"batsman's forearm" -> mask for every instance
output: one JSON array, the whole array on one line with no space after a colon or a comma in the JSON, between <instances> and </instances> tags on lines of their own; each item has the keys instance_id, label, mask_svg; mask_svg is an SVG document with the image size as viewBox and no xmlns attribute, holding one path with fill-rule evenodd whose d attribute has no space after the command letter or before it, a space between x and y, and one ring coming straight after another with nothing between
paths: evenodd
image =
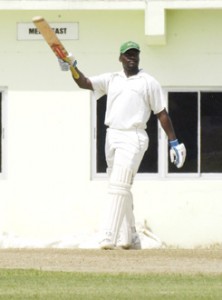
<instances>
[{"instance_id":1,"label":"batsman's forearm","mask_svg":"<svg viewBox=\"0 0 222 300\"><path fill-rule=\"evenodd\" d=\"M165 132L168 137L169 140L174 140L176 139L176 135L171 121L170 119L166 120L165 122L161 123L162 127L163 128Z\"/></svg>"},{"instance_id":2,"label":"batsman's forearm","mask_svg":"<svg viewBox=\"0 0 222 300\"><path fill-rule=\"evenodd\" d=\"M93 90L93 88L90 80L76 67L75 70L77 74L78 72L79 77L73 76L73 72L72 75L72 76L74 80L80 88L86 89Z\"/></svg>"},{"instance_id":3,"label":"batsman's forearm","mask_svg":"<svg viewBox=\"0 0 222 300\"><path fill-rule=\"evenodd\" d=\"M164 111L160 112L157 116L160 122L163 129L167 135L169 140L175 140L176 138L176 136L172 122L167 112L166 111L165 109Z\"/></svg>"}]
</instances>

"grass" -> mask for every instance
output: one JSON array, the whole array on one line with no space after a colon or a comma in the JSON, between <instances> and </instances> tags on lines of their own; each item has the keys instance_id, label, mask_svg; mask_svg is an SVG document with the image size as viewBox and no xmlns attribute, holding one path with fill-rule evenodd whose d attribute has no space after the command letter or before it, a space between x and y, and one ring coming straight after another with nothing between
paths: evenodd
<instances>
[{"instance_id":1,"label":"grass","mask_svg":"<svg viewBox=\"0 0 222 300\"><path fill-rule=\"evenodd\" d=\"M106 299L119 300L126 299L141 300L145 299L154 300L172 300L176 299L181 300L222 300L222 275L205 275L201 274L195 275L167 274L123 274L85 273L63 272L52 272L37 270L24 270L0 269L0 299L33 300L31 299L58 300L70 299L79 300L95 300Z\"/></svg>"}]
</instances>

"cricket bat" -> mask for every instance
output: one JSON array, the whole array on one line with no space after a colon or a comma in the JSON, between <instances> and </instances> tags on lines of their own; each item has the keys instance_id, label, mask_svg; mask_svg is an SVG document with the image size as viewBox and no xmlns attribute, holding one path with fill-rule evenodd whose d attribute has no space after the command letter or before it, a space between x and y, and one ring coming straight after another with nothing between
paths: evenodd
<instances>
[{"instance_id":1,"label":"cricket bat","mask_svg":"<svg viewBox=\"0 0 222 300\"><path fill-rule=\"evenodd\" d=\"M48 23L44 18L40 16L35 16L32 20L35 25L56 56L61 59L69 63L70 61L68 57L68 53L67 51L53 30ZM79 74L75 68L74 66L70 66L70 69L74 78L77 79L79 78Z\"/></svg>"}]
</instances>

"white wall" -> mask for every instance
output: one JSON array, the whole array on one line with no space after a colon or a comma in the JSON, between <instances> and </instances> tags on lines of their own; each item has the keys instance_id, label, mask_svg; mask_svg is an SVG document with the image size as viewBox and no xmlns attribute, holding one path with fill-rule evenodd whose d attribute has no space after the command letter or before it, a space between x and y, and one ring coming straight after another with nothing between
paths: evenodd
<instances>
[{"instance_id":1,"label":"white wall","mask_svg":"<svg viewBox=\"0 0 222 300\"><path fill-rule=\"evenodd\" d=\"M30 22L34 15L44 15L50 22L69 21L79 22L81 38L77 41L65 41L65 45L76 55L80 69L87 75L116 70L121 67L118 61L118 50L121 43L126 40L131 39L140 43L142 49L141 66L158 78L163 86L183 87L192 86L221 86L222 43L219 29L222 25L222 11L203 11L168 11L167 16L167 46L147 46L144 34L144 11L108 11L104 12L88 11L0 11L0 25L1 44L0 53L0 86L8 86L7 109L7 178L0 181L0 232L11 232L24 237L52 238L81 232L97 230L107 184L105 180L91 180L91 129L90 92L80 91L73 82L69 74L61 72L55 58L46 44L40 41L16 41L16 22ZM222 191L221 180L205 180L200 178L182 179L151 180L138 178L133 188L135 199L135 210L137 221L141 223L145 218L155 233L169 245L187 247L203 246L222 242Z\"/></svg>"}]
</instances>

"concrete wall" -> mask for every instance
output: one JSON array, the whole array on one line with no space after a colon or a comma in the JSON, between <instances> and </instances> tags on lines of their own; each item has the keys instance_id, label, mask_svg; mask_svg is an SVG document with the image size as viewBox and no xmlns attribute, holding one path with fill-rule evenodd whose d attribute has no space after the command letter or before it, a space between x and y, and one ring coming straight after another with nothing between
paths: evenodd
<instances>
[{"instance_id":1,"label":"concrete wall","mask_svg":"<svg viewBox=\"0 0 222 300\"><path fill-rule=\"evenodd\" d=\"M118 61L118 51L121 43L130 39L137 41L141 46L141 66L157 78L164 87L220 87L222 83L221 75L222 65L222 41L220 37L220 29L222 25L222 10L191 10L187 11L171 10L167 12L167 43L163 46L147 46L144 34L144 11L26 11L0 11L0 35L1 39L0 58L0 87L7 87L8 92L6 99L7 177L0 181L0 232L9 232L29 238L54 238L77 233L97 230L107 184L105 179L91 180L91 100L89 92L79 90L73 82L70 74L61 72L55 58L46 44L42 41L17 41L16 36L16 22L30 22L34 15L43 15L51 22L79 22L79 40L64 42L68 49L76 55L79 67L87 76L103 72L118 70L121 66ZM133 187L135 198L135 212L138 224L146 219L154 232L169 245L184 247L204 246L222 242L222 193L221 178L207 179L200 178L160 179L137 178Z\"/></svg>"}]
</instances>

